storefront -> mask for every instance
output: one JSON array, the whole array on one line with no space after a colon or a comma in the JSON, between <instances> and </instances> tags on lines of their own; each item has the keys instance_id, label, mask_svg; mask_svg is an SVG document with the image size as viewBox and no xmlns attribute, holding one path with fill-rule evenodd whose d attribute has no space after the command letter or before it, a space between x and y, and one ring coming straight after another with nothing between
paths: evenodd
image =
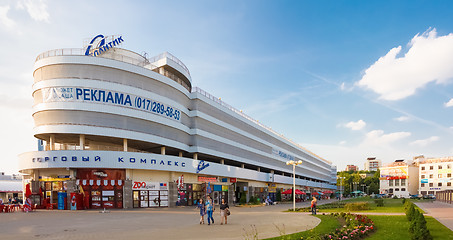
<instances>
[{"instance_id":1,"label":"storefront","mask_svg":"<svg viewBox=\"0 0 453 240\"><path fill-rule=\"evenodd\" d=\"M169 200L168 193L168 183L150 182L139 182L135 181L132 186L133 192L133 207L136 208L160 207L168 207L169 205L168 198Z\"/></svg>"},{"instance_id":2,"label":"storefront","mask_svg":"<svg viewBox=\"0 0 453 240\"><path fill-rule=\"evenodd\" d=\"M85 207L90 209L103 208L123 208L123 189L125 177L125 170L101 169L79 169L77 172L77 178L76 183L79 187L80 191L84 196L84 203Z\"/></svg>"},{"instance_id":3,"label":"storefront","mask_svg":"<svg viewBox=\"0 0 453 240\"><path fill-rule=\"evenodd\" d=\"M61 175L57 176L39 176L39 180L40 192L39 192L43 198L46 199L45 204L52 204L52 208L64 209L68 206L65 206L67 194L67 181L70 180L69 175ZM39 205L43 204L44 200L41 203L41 199L39 195L34 195L32 198L32 203Z\"/></svg>"}]
</instances>

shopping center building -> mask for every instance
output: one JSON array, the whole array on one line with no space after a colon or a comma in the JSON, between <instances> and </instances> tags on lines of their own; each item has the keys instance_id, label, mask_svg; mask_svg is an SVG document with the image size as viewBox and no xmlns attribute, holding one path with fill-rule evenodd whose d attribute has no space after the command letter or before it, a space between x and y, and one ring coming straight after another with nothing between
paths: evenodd
<instances>
[{"instance_id":1,"label":"shopping center building","mask_svg":"<svg viewBox=\"0 0 453 240\"><path fill-rule=\"evenodd\" d=\"M171 207L178 205L192 205L200 198L210 194L217 203L222 196L231 204L241 198L274 196L276 191L291 188L293 181L293 168L285 163L290 160L302 160L303 164L295 167L296 188L308 194L312 192L336 189L336 167L330 162L302 147L201 89L193 87L189 70L179 59L168 53L164 53L152 58L121 48L120 44L127 39L120 36L105 37L100 35L93 38L83 49L61 49L44 52L37 57L34 68L33 100L34 136L40 143L38 151L24 153L19 156L20 172L24 174L24 183L31 183L31 191L36 194L41 193L53 203L59 202L58 193L66 193L69 201L70 193L82 193L87 208ZM37 198L33 201L43 201Z\"/></svg>"},{"instance_id":2,"label":"shopping center building","mask_svg":"<svg viewBox=\"0 0 453 240\"><path fill-rule=\"evenodd\" d=\"M418 175L419 169L417 164L412 161L396 160L394 163L387 164L380 168L380 194L384 194L390 196L407 197L418 194Z\"/></svg>"}]
</instances>

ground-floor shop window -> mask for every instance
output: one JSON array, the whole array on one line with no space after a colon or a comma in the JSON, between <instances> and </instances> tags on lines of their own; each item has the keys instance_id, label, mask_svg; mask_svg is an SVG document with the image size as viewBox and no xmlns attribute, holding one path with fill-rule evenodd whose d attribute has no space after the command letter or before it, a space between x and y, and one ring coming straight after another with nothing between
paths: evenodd
<instances>
[{"instance_id":1,"label":"ground-floor shop window","mask_svg":"<svg viewBox=\"0 0 453 240\"><path fill-rule=\"evenodd\" d=\"M143 190L137 191L133 191L133 207L136 208L161 207L168 207L168 191L164 190Z\"/></svg>"}]
</instances>

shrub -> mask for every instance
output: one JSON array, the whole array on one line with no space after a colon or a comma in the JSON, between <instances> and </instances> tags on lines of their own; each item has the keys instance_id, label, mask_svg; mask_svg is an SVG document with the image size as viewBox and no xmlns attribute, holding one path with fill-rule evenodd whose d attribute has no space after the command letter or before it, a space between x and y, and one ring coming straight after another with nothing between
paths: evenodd
<instances>
[{"instance_id":1,"label":"shrub","mask_svg":"<svg viewBox=\"0 0 453 240\"><path fill-rule=\"evenodd\" d=\"M242 193L240 198L239 203L244 204L246 203L246 197L245 193Z\"/></svg>"},{"instance_id":2,"label":"shrub","mask_svg":"<svg viewBox=\"0 0 453 240\"><path fill-rule=\"evenodd\" d=\"M394 195L393 198L394 199L398 199L398 196Z\"/></svg>"},{"instance_id":3,"label":"shrub","mask_svg":"<svg viewBox=\"0 0 453 240\"><path fill-rule=\"evenodd\" d=\"M426 225L426 221L423 215L424 214L419 213L417 219L413 220L416 222L413 235L412 234L412 239L417 240L431 240L433 239Z\"/></svg>"},{"instance_id":4,"label":"shrub","mask_svg":"<svg viewBox=\"0 0 453 240\"><path fill-rule=\"evenodd\" d=\"M371 208L370 207L368 202L355 202L353 203L348 203L345 205L345 209L349 211L367 210Z\"/></svg>"},{"instance_id":5,"label":"shrub","mask_svg":"<svg viewBox=\"0 0 453 240\"><path fill-rule=\"evenodd\" d=\"M383 207L384 205L384 199L375 199L374 202L376 203L377 207Z\"/></svg>"},{"instance_id":6,"label":"shrub","mask_svg":"<svg viewBox=\"0 0 453 240\"><path fill-rule=\"evenodd\" d=\"M404 198L402 198L402 204L405 205L406 203L406 199Z\"/></svg>"},{"instance_id":7,"label":"shrub","mask_svg":"<svg viewBox=\"0 0 453 240\"><path fill-rule=\"evenodd\" d=\"M413 213L411 220L409 229L409 233L413 234L415 231L418 218L418 215L421 213L417 210L414 210Z\"/></svg>"},{"instance_id":8,"label":"shrub","mask_svg":"<svg viewBox=\"0 0 453 240\"><path fill-rule=\"evenodd\" d=\"M415 211L414 204L410 204L410 206L406 211L406 216L408 220L408 221L412 221L415 215ZM418 213L418 210L417 211Z\"/></svg>"}]
</instances>

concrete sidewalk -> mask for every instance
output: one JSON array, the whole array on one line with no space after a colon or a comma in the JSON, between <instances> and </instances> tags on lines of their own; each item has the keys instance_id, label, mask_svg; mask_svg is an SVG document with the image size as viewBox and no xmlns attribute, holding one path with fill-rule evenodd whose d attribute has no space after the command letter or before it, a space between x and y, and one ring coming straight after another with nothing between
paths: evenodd
<instances>
[{"instance_id":1,"label":"concrete sidewalk","mask_svg":"<svg viewBox=\"0 0 453 240\"><path fill-rule=\"evenodd\" d=\"M419 208L423 209L426 213L426 215L434 217L436 219L451 230L453 230L453 205L451 204L435 201L431 202L414 202Z\"/></svg>"},{"instance_id":2,"label":"concrete sidewalk","mask_svg":"<svg viewBox=\"0 0 453 240\"><path fill-rule=\"evenodd\" d=\"M100 213L94 210L77 211L59 210L39 210L35 212L27 213L18 212L0 214L0 239L4 240L9 239L65 239L107 239L111 240L120 239L252 239L256 229L259 239L280 236L277 226L284 230L286 234L303 231L314 228L321 222L318 218L299 213L282 212L292 207L292 204L280 204L272 206L248 207L230 207L231 215L228 219L228 225L220 225L220 215L218 210L214 212L215 225L208 226L206 219L204 225L199 225L199 210L194 207L187 207L152 209L113 210L109 213ZM307 207L310 202L296 203L296 207ZM335 200L322 200L320 204L328 203Z\"/></svg>"}]
</instances>

